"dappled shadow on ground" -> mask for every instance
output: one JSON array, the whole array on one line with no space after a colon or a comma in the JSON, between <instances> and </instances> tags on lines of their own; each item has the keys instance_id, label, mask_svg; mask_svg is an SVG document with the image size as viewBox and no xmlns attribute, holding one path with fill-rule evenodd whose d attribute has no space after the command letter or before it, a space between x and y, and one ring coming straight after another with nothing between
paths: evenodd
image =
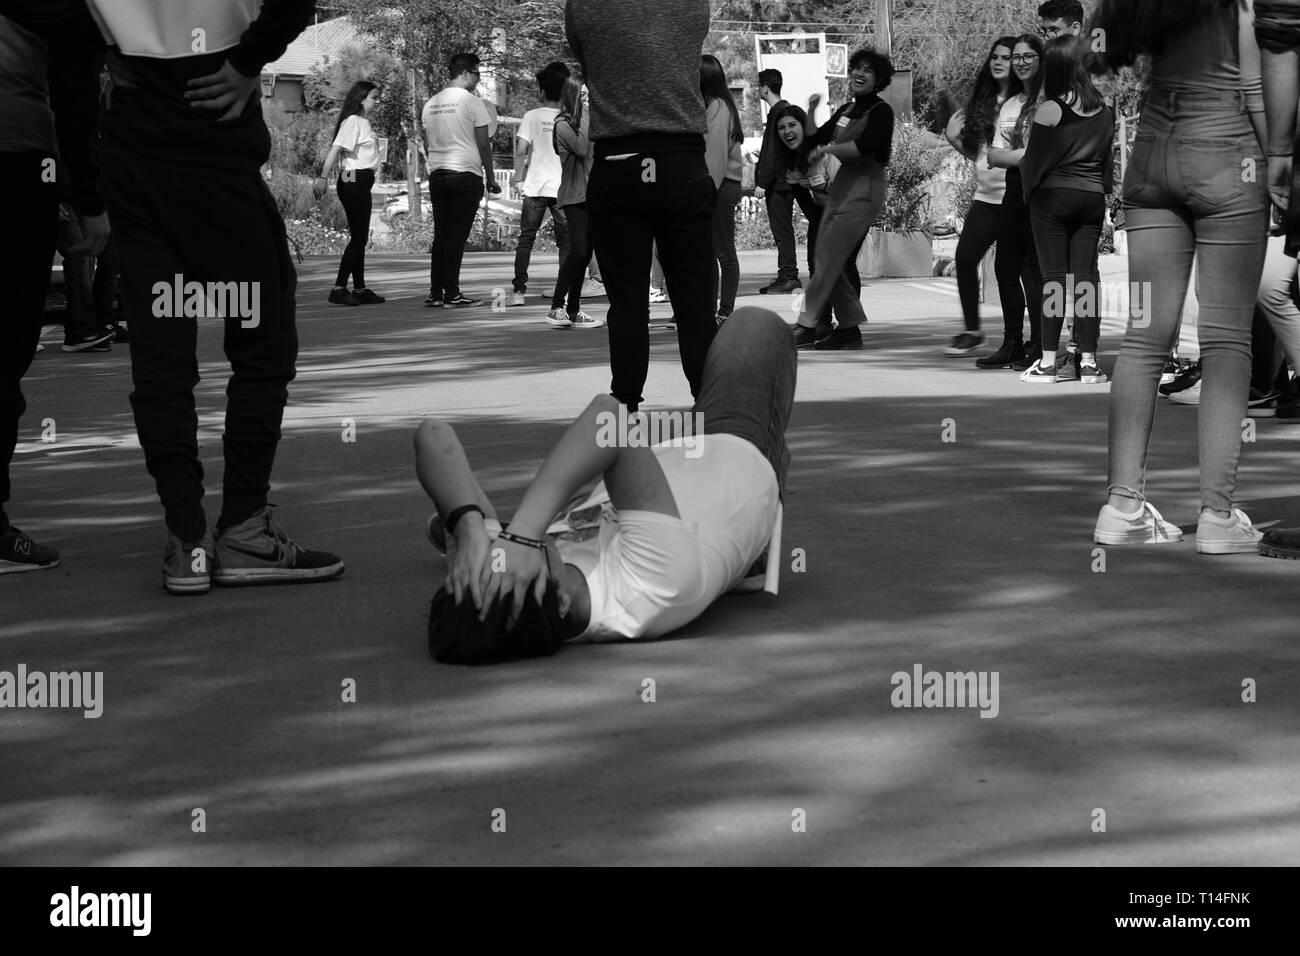
<instances>
[{"instance_id":1,"label":"dappled shadow on ground","mask_svg":"<svg viewBox=\"0 0 1300 956\"><path fill-rule=\"evenodd\" d=\"M841 863L1286 863L1300 848L1294 805L1300 759L1294 587L1300 565L1251 556L1199 557L1191 545L1095 551L1089 534L1105 489L1105 391L1067 385L1027 395L1010 377L967 378L941 366L920 389L895 364L906 344L847 357L801 357L780 596L728 596L673 640L567 648L553 659L477 670L434 665L424 646L425 611L441 567L420 532L428 508L411 470L410 429L428 411L453 418L490 495L509 512L568 416L605 382L604 332L585 340L526 328L534 314L421 320L399 310L342 317L305 305L303 367L277 465L276 495L291 533L345 555L347 575L325 586L219 591L198 599L167 598L156 579L162 541L158 510L131 435L124 354L38 362L29 415L59 419L59 442L25 445L14 470L24 518L65 553L60 570L1 580L0 668L104 670L104 716L94 721L68 711L1 710L0 858L7 862L78 863L828 862ZM1241 467L1242 503L1257 521L1300 522L1293 477L1300 430L1262 421ZM1190 528L1196 514L1195 409L1162 406L1152 444L1149 493L1168 518ZM891 674L923 668L1000 673L999 714L891 708ZM220 412L219 342L204 338L204 408ZM217 486L220 417L207 417L205 457ZM680 392L674 352L658 351L654 375ZM1259 703L1241 703L1241 679L1257 680ZM356 442L340 440L347 412L358 420ZM1107 810L1107 834L1091 832L1093 809ZM794 809L806 811L807 833L791 832ZM191 831L194 809L206 811L206 833ZM341 700L344 679L356 681L356 703ZM493 810L505 810L506 833L492 832ZM645 678L655 679L655 703L641 700ZM937 321L907 332L935 338Z\"/></svg>"}]
</instances>

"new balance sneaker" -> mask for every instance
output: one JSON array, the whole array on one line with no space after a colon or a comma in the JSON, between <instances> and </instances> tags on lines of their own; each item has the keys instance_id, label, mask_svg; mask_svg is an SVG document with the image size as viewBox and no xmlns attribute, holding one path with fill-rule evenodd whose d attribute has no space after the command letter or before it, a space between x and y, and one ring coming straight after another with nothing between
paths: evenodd
<instances>
[{"instance_id":1,"label":"new balance sneaker","mask_svg":"<svg viewBox=\"0 0 1300 956\"><path fill-rule=\"evenodd\" d=\"M516 290L512 292L508 300L508 306L517 307L526 305L526 296L524 292Z\"/></svg>"},{"instance_id":2,"label":"new balance sneaker","mask_svg":"<svg viewBox=\"0 0 1300 956\"><path fill-rule=\"evenodd\" d=\"M341 576L345 563L333 553L303 549L291 540L275 519L273 505L267 505L255 515L240 523L220 531L216 539L216 569L212 579L220 586L233 586L323 581Z\"/></svg>"},{"instance_id":3,"label":"new balance sneaker","mask_svg":"<svg viewBox=\"0 0 1300 956\"><path fill-rule=\"evenodd\" d=\"M830 326L820 325L813 327L809 327L802 325L794 325L793 333L796 349L801 350L812 349L817 341L829 335L831 331Z\"/></svg>"},{"instance_id":4,"label":"new balance sneaker","mask_svg":"<svg viewBox=\"0 0 1300 956\"><path fill-rule=\"evenodd\" d=\"M1170 401L1177 404L1190 405L1199 405L1201 388L1201 383L1199 379L1188 387L1180 391L1169 393L1168 397Z\"/></svg>"},{"instance_id":5,"label":"new balance sneaker","mask_svg":"<svg viewBox=\"0 0 1300 956\"><path fill-rule=\"evenodd\" d=\"M743 578L730 588L727 593L754 593L761 592L764 588L769 552L765 550L745 574Z\"/></svg>"},{"instance_id":6,"label":"new balance sneaker","mask_svg":"<svg viewBox=\"0 0 1300 956\"><path fill-rule=\"evenodd\" d=\"M1254 528L1246 514L1240 509L1234 508L1230 517L1222 517L1210 510L1205 510L1200 514L1196 535L1196 550L1199 554L1217 554L1258 553L1263 533Z\"/></svg>"},{"instance_id":7,"label":"new balance sneaker","mask_svg":"<svg viewBox=\"0 0 1300 956\"><path fill-rule=\"evenodd\" d=\"M1136 513L1125 514L1108 503L1101 508L1094 530L1094 542L1109 545L1154 544L1176 543L1182 541L1182 531L1175 525L1165 520L1149 502L1140 501Z\"/></svg>"},{"instance_id":8,"label":"new balance sneaker","mask_svg":"<svg viewBox=\"0 0 1300 956\"><path fill-rule=\"evenodd\" d=\"M385 302L385 298L378 295L368 288L353 289L352 295L363 305L374 304L381 304Z\"/></svg>"},{"instance_id":9,"label":"new balance sneaker","mask_svg":"<svg viewBox=\"0 0 1300 956\"><path fill-rule=\"evenodd\" d=\"M110 351L115 332L110 329L102 329L97 331L66 338L61 350L66 353L95 352L105 352Z\"/></svg>"},{"instance_id":10,"label":"new balance sneaker","mask_svg":"<svg viewBox=\"0 0 1300 956\"><path fill-rule=\"evenodd\" d=\"M178 536L169 533L168 541L164 554L162 569L165 589L172 594L181 595L202 594L210 590L215 563L215 546L211 532L205 532L198 542L184 543Z\"/></svg>"},{"instance_id":11,"label":"new balance sneaker","mask_svg":"<svg viewBox=\"0 0 1300 956\"><path fill-rule=\"evenodd\" d=\"M1016 371L1026 371L1041 359L1042 355L1041 342L1038 340L1030 340L1024 347L1022 358L1012 362L1011 368Z\"/></svg>"},{"instance_id":12,"label":"new balance sneaker","mask_svg":"<svg viewBox=\"0 0 1300 956\"><path fill-rule=\"evenodd\" d=\"M478 305L479 300L470 298L462 294L458 294L455 296L446 297L443 302L443 308L458 308Z\"/></svg>"},{"instance_id":13,"label":"new balance sneaker","mask_svg":"<svg viewBox=\"0 0 1300 956\"><path fill-rule=\"evenodd\" d=\"M977 332L964 332L954 337L950 345L945 350L946 356L960 356L967 355L984 343L985 337L983 333Z\"/></svg>"},{"instance_id":14,"label":"new balance sneaker","mask_svg":"<svg viewBox=\"0 0 1300 956\"><path fill-rule=\"evenodd\" d=\"M359 306L362 302L346 288L334 288L329 292L328 300L331 304L335 304L352 307Z\"/></svg>"},{"instance_id":15,"label":"new balance sneaker","mask_svg":"<svg viewBox=\"0 0 1300 956\"><path fill-rule=\"evenodd\" d=\"M442 308L444 304L444 300L441 295L436 295L430 294L424 301L424 307L433 308Z\"/></svg>"},{"instance_id":16,"label":"new balance sneaker","mask_svg":"<svg viewBox=\"0 0 1300 956\"><path fill-rule=\"evenodd\" d=\"M767 294L778 295L790 293L797 289L803 288L800 280L796 278L792 279L785 279L777 278L771 282L768 286L763 287L758 290L760 294Z\"/></svg>"},{"instance_id":17,"label":"new balance sneaker","mask_svg":"<svg viewBox=\"0 0 1300 956\"><path fill-rule=\"evenodd\" d=\"M1249 394L1247 416L1254 418L1268 418L1277 416L1278 402L1283 393L1279 388L1266 392L1251 387Z\"/></svg>"},{"instance_id":18,"label":"new balance sneaker","mask_svg":"<svg viewBox=\"0 0 1300 956\"><path fill-rule=\"evenodd\" d=\"M1108 377L1096 364L1080 361L1079 368L1079 380L1084 384L1103 384L1108 382Z\"/></svg>"},{"instance_id":19,"label":"new balance sneaker","mask_svg":"<svg viewBox=\"0 0 1300 956\"><path fill-rule=\"evenodd\" d=\"M1004 339L999 349L992 354L976 360L975 367L982 369L1001 369L1012 367L1015 362L1024 356L1024 344L1019 340Z\"/></svg>"},{"instance_id":20,"label":"new balance sneaker","mask_svg":"<svg viewBox=\"0 0 1300 956\"><path fill-rule=\"evenodd\" d=\"M1161 384L1158 389L1160 393L1166 396L1170 396L1175 393L1186 390L1198 384L1201 377L1201 362L1197 360L1181 366L1169 383Z\"/></svg>"},{"instance_id":21,"label":"new balance sneaker","mask_svg":"<svg viewBox=\"0 0 1300 956\"><path fill-rule=\"evenodd\" d=\"M661 304L669 301L667 294L661 289L651 286L649 290L649 304Z\"/></svg>"},{"instance_id":22,"label":"new balance sneaker","mask_svg":"<svg viewBox=\"0 0 1300 956\"><path fill-rule=\"evenodd\" d=\"M836 328L827 335L815 341L813 348L817 350L859 350L863 348L863 341L861 331L859 326Z\"/></svg>"},{"instance_id":23,"label":"new balance sneaker","mask_svg":"<svg viewBox=\"0 0 1300 956\"><path fill-rule=\"evenodd\" d=\"M571 317L572 328L579 329L595 329L606 325L606 319L593 317L581 310Z\"/></svg>"},{"instance_id":24,"label":"new balance sneaker","mask_svg":"<svg viewBox=\"0 0 1300 956\"><path fill-rule=\"evenodd\" d=\"M547 324L555 328L569 328L574 324L566 312L563 308L549 310L546 319Z\"/></svg>"},{"instance_id":25,"label":"new balance sneaker","mask_svg":"<svg viewBox=\"0 0 1300 956\"><path fill-rule=\"evenodd\" d=\"M54 549L38 544L11 524L6 531L0 535L0 574L17 573L54 568L60 564L59 555Z\"/></svg>"},{"instance_id":26,"label":"new balance sneaker","mask_svg":"<svg viewBox=\"0 0 1300 956\"><path fill-rule=\"evenodd\" d=\"M1259 545L1259 553L1264 556L1292 560L1300 560L1300 528L1282 529L1273 528L1264 533Z\"/></svg>"},{"instance_id":27,"label":"new balance sneaker","mask_svg":"<svg viewBox=\"0 0 1300 956\"><path fill-rule=\"evenodd\" d=\"M1052 384L1060 381L1057 367L1046 367L1040 359L1022 373L1020 377L1021 382L1040 384Z\"/></svg>"}]
</instances>

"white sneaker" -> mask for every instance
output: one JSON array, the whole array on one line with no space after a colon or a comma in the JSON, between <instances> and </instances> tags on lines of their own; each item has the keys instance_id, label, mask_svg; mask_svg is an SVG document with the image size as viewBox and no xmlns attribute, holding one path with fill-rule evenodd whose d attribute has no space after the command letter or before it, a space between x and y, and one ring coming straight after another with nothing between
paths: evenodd
<instances>
[{"instance_id":1,"label":"white sneaker","mask_svg":"<svg viewBox=\"0 0 1300 956\"><path fill-rule=\"evenodd\" d=\"M1256 553L1264 534L1255 529L1247 516L1242 510L1234 508L1230 517L1224 518L1209 510L1202 511L1198 523L1196 538L1196 551L1202 554L1221 554Z\"/></svg>"},{"instance_id":2,"label":"white sneaker","mask_svg":"<svg viewBox=\"0 0 1300 956\"><path fill-rule=\"evenodd\" d=\"M525 293L516 291L511 294L511 295L508 301L508 306L524 306L526 303L526 298Z\"/></svg>"},{"instance_id":3,"label":"white sneaker","mask_svg":"<svg viewBox=\"0 0 1300 956\"><path fill-rule=\"evenodd\" d=\"M1150 544L1176 543L1182 541L1182 532L1177 526L1165 520L1155 508L1143 500L1135 513L1125 514L1107 503L1100 511L1094 531L1094 542L1109 545Z\"/></svg>"},{"instance_id":4,"label":"white sneaker","mask_svg":"<svg viewBox=\"0 0 1300 956\"><path fill-rule=\"evenodd\" d=\"M583 298L592 298L605 296L606 292L603 281L599 279L589 277L584 283L581 294Z\"/></svg>"},{"instance_id":5,"label":"white sneaker","mask_svg":"<svg viewBox=\"0 0 1300 956\"><path fill-rule=\"evenodd\" d=\"M553 309L548 312L546 320L549 325L556 328L571 328L574 324L564 309Z\"/></svg>"},{"instance_id":6,"label":"white sneaker","mask_svg":"<svg viewBox=\"0 0 1300 956\"><path fill-rule=\"evenodd\" d=\"M604 326L607 321L603 318L596 318L591 316L580 310L577 314L571 317L571 324L573 328L580 329L594 329Z\"/></svg>"},{"instance_id":7,"label":"white sneaker","mask_svg":"<svg viewBox=\"0 0 1300 956\"><path fill-rule=\"evenodd\" d=\"M1199 405L1201 386L1200 380L1188 388L1168 395L1169 400L1174 403L1188 405Z\"/></svg>"},{"instance_id":8,"label":"white sneaker","mask_svg":"<svg viewBox=\"0 0 1300 956\"><path fill-rule=\"evenodd\" d=\"M661 289L651 286L649 292L649 304L661 304L669 301L667 294Z\"/></svg>"}]
</instances>

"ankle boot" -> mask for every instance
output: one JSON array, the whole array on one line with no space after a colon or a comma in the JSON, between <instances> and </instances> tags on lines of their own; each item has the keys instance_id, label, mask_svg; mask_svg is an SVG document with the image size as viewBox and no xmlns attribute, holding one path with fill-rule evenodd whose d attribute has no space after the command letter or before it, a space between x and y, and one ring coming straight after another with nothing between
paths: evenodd
<instances>
[{"instance_id":1,"label":"ankle boot","mask_svg":"<svg viewBox=\"0 0 1300 956\"><path fill-rule=\"evenodd\" d=\"M983 369L997 369L1008 368L1017 360L1023 357L1024 353L1023 343L1017 339L1004 338L1000 347L993 354L976 360L975 367Z\"/></svg>"}]
</instances>

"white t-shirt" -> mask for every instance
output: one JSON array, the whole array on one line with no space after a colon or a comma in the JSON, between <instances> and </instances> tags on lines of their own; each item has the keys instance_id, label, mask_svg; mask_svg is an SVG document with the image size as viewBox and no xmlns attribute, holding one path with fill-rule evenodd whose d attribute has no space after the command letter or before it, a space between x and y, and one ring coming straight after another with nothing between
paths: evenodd
<instances>
[{"instance_id":1,"label":"white t-shirt","mask_svg":"<svg viewBox=\"0 0 1300 956\"><path fill-rule=\"evenodd\" d=\"M345 119L340 127L333 144L344 150L341 160L341 170L371 170L378 169L380 164L379 143L367 118L360 115L353 115Z\"/></svg>"},{"instance_id":2,"label":"white t-shirt","mask_svg":"<svg viewBox=\"0 0 1300 956\"><path fill-rule=\"evenodd\" d=\"M728 434L694 435L690 449L679 439L656 446L653 450L674 494L680 518L642 511L616 511L606 503L595 535L573 542L560 535L557 545L565 562L575 565L586 577L591 601L590 624L577 641L661 636L687 625L742 578L769 543L779 495L776 477L771 465L751 442ZM602 482L586 501L608 499Z\"/></svg>"},{"instance_id":3,"label":"white t-shirt","mask_svg":"<svg viewBox=\"0 0 1300 956\"><path fill-rule=\"evenodd\" d=\"M1005 195L1007 170L1003 168L988 168L988 146L983 146L976 160L977 187L974 199L997 205L1002 203ZM994 125L991 148L1010 149L1010 138L1026 99L1022 94L1007 99L1000 106L997 119Z\"/></svg>"},{"instance_id":4,"label":"white t-shirt","mask_svg":"<svg viewBox=\"0 0 1300 956\"><path fill-rule=\"evenodd\" d=\"M553 133L555 119L560 114L557 108L541 107L525 113L517 133L518 138L532 145L526 177L520 184L520 192L527 197L539 197L556 198L562 175L562 163L554 148Z\"/></svg>"},{"instance_id":5,"label":"white t-shirt","mask_svg":"<svg viewBox=\"0 0 1300 956\"><path fill-rule=\"evenodd\" d=\"M476 95L457 87L451 87L441 91L430 99L423 108L422 119L425 130L430 170L442 170L482 174L483 170L474 130L479 127L488 127L491 117L484 103Z\"/></svg>"}]
</instances>

